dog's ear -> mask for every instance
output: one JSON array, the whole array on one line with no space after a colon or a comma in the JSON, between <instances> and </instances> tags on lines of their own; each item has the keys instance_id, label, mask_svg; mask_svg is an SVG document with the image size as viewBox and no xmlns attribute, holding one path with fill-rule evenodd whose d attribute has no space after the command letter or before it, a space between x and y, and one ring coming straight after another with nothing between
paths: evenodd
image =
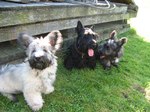
<instances>
[{"instance_id":1,"label":"dog's ear","mask_svg":"<svg viewBox=\"0 0 150 112\"><path fill-rule=\"evenodd\" d=\"M125 44L126 42L127 44L128 39L126 37L122 37L119 41L121 46Z\"/></svg>"},{"instance_id":2,"label":"dog's ear","mask_svg":"<svg viewBox=\"0 0 150 112\"><path fill-rule=\"evenodd\" d=\"M95 28L93 24L90 28L93 32L94 31L94 27Z\"/></svg>"},{"instance_id":3,"label":"dog's ear","mask_svg":"<svg viewBox=\"0 0 150 112\"><path fill-rule=\"evenodd\" d=\"M117 35L117 34L116 30L115 30L111 32L110 35L110 39L115 39Z\"/></svg>"},{"instance_id":4,"label":"dog's ear","mask_svg":"<svg viewBox=\"0 0 150 112\"><path fill-rule=\"evenodd\" d=\"M83 37L84 31L84 27L80 21L78 21L76 29L76 31L78 35L78 37Z\"/></svg>"},{"instance_id":5,"label":"dog's ear","mask_svg":"<svg viewBox=\"0 0 150 112\"><path fill-rule=\"evenodd\" d=\"M63 41L62 34L61 35L60 31L56 30L51 32L43 39L46 39L48 42L49 40L49 42L52 47L52 49L54 53L60 48Z\"/></svg>"},{"instance_id":6,"label":"dog's ear","mask_svg":"<svg viewBox=\"0 0 150 112\"><path fill-rule=\"evenodd\" d=\"M25 49L27 49L27 48L29 45L34 39L33 37L29 36L29 35L24 33L20 33L17 39L18 43Z\"/></svg>"}]
</instances>

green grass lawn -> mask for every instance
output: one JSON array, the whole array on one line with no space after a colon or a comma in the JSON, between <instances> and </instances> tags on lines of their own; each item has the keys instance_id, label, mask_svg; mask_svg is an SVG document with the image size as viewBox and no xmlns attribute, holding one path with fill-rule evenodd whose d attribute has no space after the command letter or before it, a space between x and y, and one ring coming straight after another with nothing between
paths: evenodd
<instances>
[{"instance_id":1,"label":"green grass lawn","mask_svg":"<svg viewBox=\"0 0 150 112\"><path fill-rule=\"evenodd\" d=\"M120 37L124 36L128 37L128 42L125 46L125 54L120 63L118 68L113 67L112 69L108 71L103 69L101 65L97 61L97 66L95 70L84 69L80 70L74 69L71 71L66 70L63 66L63 59L59 58L58 65L57 79L55 85L55 91L51 94L43 96L45 103L43 107L40 112L150 112L150 103L145 97L145 93L144 89L147 87L150 82L150 43L143 41L142 38L137 35L134 30L130 30L130 31L118 36ZM0 95L0 112L29 112L31 111L24 100L23 95L18 95L19 102L15 104L11 102L6 98Z\"/></svg>"}]
</instances>

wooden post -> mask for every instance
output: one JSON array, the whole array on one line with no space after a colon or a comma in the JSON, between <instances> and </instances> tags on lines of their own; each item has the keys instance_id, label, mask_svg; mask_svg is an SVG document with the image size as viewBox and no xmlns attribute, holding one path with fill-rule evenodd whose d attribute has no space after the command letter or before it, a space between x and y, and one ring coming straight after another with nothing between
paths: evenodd
<instances>
[{"instance_id":1,"label":"wooden post","mask_svg":"<svg viewBox=\"0 0 150 112\"><path fill-rule=\"evenodd\" d=\"M41 0L5 0L8 1L15 2L26 3L35 2L39 2Z\"/></svg>"}]
</instances>

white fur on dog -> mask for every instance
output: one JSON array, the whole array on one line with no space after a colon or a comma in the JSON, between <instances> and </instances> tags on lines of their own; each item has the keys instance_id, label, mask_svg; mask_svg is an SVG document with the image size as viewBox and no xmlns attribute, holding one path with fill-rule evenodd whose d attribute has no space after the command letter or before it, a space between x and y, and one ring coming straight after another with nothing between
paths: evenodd
<instances>
[{"instance_id":1,"label":"white fur on dog","mask_svg":"<svg viewBox=\"0 0 150 112\"><path fill-rule=\"evenodd\" d=\"M25 99L30 107L35 111L40 109L43 105L43 101L44 102L41 96L41 93L43 93L47 94L53 92L54 90L53 84L56 78L57 62L55 59L54 65L45 69L42 71L33 69L30 67L28 62L23 63L18 65L14 65L6 66L7 71L6 71L1 75L0 76L0 92L5 93L14 93L14 94L18 92L23 92Z\"/></svg>"},{"instance_id":2,"label":"white fur on dog","mask_svg":"<svg viewBox=\"0 0 150 112\"><path fill-rule=\"evenodd\" d=\"M32 40L29 44L26 50L27 56L28 54L27 61L25 62L20 64L12 65L7 65L2 67L0 71L0 93L2 93L5 97L6 95L9 99L13 100L13 98L12 94L17 94L18 92L22 92L27 103L33 111L36 111L42 108L44 102L41 93L48 94L54 91L54 89L53 84L56 78L57 65L57 61L56 58L57 58L52 51L53 50L54 52L54 47L56 46L51 46L47 38L51 38L51 34L55 33L53 32L48 35L50 36L49 37L38 39ZM44 50L42 49L47 49L46 54L49 60L51 60L51 62L50 66L42 70L36 69L31 67L28 61L32 56L33 54L35 57L39 57L44 55ZM60 33L59 31L56 33L59 33L60 37L58 37L59 42L61 37L61 41L62 39L62 38ZM35 53L32 53L34 48L35 51L36 49ZM56 41L56 45L58 46L57 43ZM27 35L23 35L26 36L28 37ZM27 42L26 38L25 39Z\"/></svg>"}]
</instances>

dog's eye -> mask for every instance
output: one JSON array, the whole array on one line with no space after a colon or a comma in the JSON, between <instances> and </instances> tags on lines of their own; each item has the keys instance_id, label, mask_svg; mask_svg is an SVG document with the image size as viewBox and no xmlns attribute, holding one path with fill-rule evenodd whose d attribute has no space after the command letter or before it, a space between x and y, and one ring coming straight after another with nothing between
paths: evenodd
<instances>
[{"instance_id":1,"label":"dog's eye","mask_svg":"<svg viewBox=\"0 0 150 112\"><path fill-rule=\"evenodd\" d=\"M105 45L105 48L108 49L111 47L109 45Z\"/></svg>"},{"instance_id":2,"label":"dog's eye","mask_svg":"<svg viewBox=\"0 0 150 112\"><path fill-rule=\"evenodd\" d=\"M93 39L97 40L98 38L98 36L93 34Z\"/></svg>"},{"instance_id":3,"label":"dog's eye","mask_svg":"<svg viewBox=\"0 0 150 112\"><path fill-rule=\"evenodd\" d=\"M96 35L92 34L92 37L95 38L95 36Z\"/></svg>"},{"instance_id":4,"label":"dog's eye","mask_svg":"<svg viewBox=\"0 0 150 112\"><path fill-rule=\"evenodd\" d=\"M109 49L109 46L106 46L107 49Z\"/></svg>"},{"instance_id":5,"label":"dog's eye","mask_svg":"<svg viewBox=\"0 0 150 112\"><path fill-rule=\"evenodd\" d=\"M104 47L107 49L109 49L109 44L108 46L105 42Z\"/></svg>"},{"instance_id":6,"label":"dog's eye","mask_svg":"<svg viewBox=\"0 0 150 112\"><path fill-rule=\"evenodd\" d=\"M47 52L47 50L45 49L42 50L45 52Z\"/></svg>"},{"instance_id":7,"label":"dog's eye","mask_svg":"<svg viewBox=\"0 0 150 112\"><path fill-rule=\"evenodd\" d=\"M33 49L32 53L33 53L37 50Z\"/></svg>"}]
</instances>

